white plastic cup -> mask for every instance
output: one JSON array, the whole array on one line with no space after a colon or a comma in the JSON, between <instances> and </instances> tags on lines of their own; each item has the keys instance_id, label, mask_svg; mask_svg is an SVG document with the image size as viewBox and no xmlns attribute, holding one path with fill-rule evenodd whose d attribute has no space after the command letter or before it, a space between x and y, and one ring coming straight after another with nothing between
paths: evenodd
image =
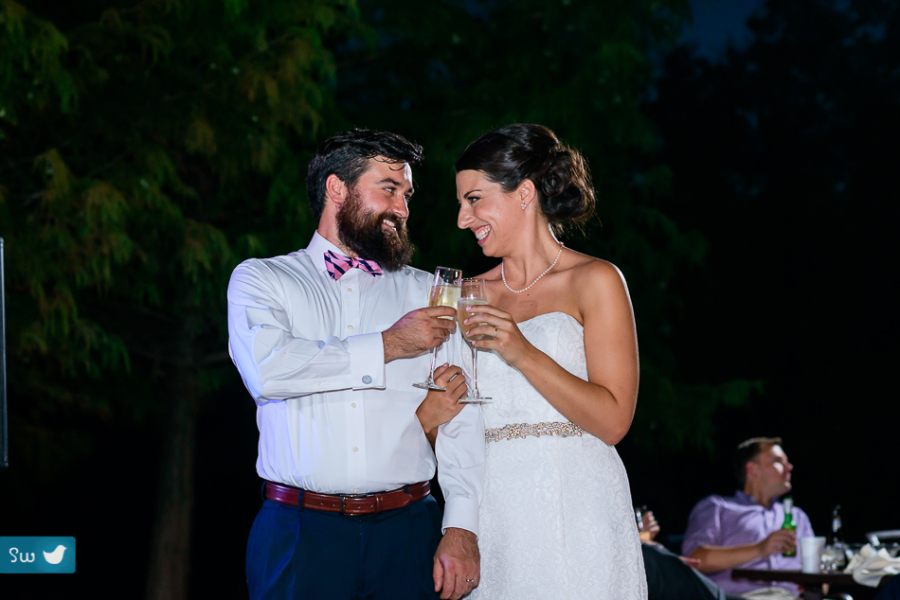
<instances>
[{"instance_id":1,"label":"white plastic cup","mask_svg":"<svg viewBox=\"0 0 900 600\"><path fill-rule=\"evenodd\" d=\"M801 568L804 573L821 573L821 556L824 550L825 542L825 537L805 537L799 539L801 562Z\"/></svg>"}]
</instances>

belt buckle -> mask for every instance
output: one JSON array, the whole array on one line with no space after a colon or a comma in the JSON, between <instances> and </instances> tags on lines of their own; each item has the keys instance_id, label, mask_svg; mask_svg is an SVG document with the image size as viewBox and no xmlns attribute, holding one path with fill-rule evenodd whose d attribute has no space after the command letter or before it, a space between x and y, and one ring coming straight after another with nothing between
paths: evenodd
<instances>
[{"instance_id":1,"label":"belt buckle","mask_svg":"<svg viewBox=\"0 0 900 600\"><path fill-rule=\"evenodd\" d=\"M368 493L364 494L342 494L338 495L339 501L339 514L346 517L346 505L345 501L347 498L354 499L365 498L375 496L378 494L376 493Z\"/></svg>"}]
</instances>

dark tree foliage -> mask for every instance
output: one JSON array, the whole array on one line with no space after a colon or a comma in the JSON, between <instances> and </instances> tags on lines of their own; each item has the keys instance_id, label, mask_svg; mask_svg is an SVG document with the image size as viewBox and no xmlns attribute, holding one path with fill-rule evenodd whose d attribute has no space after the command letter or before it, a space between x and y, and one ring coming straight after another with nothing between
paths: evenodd
<instances>
[{"instance_id":1,"label":"dark tree foliage","mask_svg":"<svg viewBox=\"0 0 900 600\"><path fill-rule=\"evenodd\" d=\"M895 141L900 135L900 8L895 2L810 0L802 2L773 0L749 24L756 40L742 52L732 51L717 65L692 57L687 49L671 55L659 85L659 100L648 110L661 131L662 158L674 171L672 217L685 226L698 228L711 244L705 267L680 280L677 290L691 296L686 328L679 337L679 372L694 380L752 374L765 381L766 394L759 402L720 414L715 443L724 450L752 435L784 435L788 454L803 467L796 474L798 504L812 514L814 526L823 527L832 504L842 503L849 534L859 540L863 531L887 527L882 516L869 510L870 497L897 497L896 478L885 478L878 465L861 457L896 435L895 418L881 418L893 394L890 376L899 357L895 340L900 331L893 286L898 214ZM725 454L703 475L707 492L731 490Z\"/></svg>"},{"instance_id":2,"label":"dark tree foliage","mask_svg":"<svg viewBox=\"0 0 900 600\"><path fill-rule=\"evenodd\" d=\"M204 399L219 399L223 382L240 385L225 350L225 288L231 268L246 256L295 248L313 226L302 195L304 155L322 134L336 68L323 39L357 30L353 0L247 2L243 0L35 3L36 14L11 0L0 0L0 229L8 247L12 470L3 490L6 502L24 509L38 489L64 493L57 482L71 466L102 459L111 478L119 467L128 472L124 480L143 491L104 495L97 507L135 496L143 511L144 497L157 497L150 553L147 598L185 598L190 554L197 410ZM158 431L159 466L123 461L93 447L99 431L148 419Z\"/></svg>"}]
</instances>

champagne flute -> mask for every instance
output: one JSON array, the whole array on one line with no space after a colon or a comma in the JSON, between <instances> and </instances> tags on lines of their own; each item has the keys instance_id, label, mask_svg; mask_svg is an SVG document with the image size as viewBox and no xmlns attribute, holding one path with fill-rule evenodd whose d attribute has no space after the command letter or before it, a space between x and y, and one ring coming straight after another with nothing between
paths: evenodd
<instances>
[{"instance_id":1,"label":"champagne flute","mask_svg":"<svg viewBox=\"0 0 900 600\"><path fill-rule=\"evenodd\" d=\"M460 281L463 273L457 269L438 266L436 269L428 303L428 307L444 306L452 308L456 308L460 292ZM438 346L433 349L431 364L426 381L413 384L416 388L429 389L444 391L445 390L434 382L433 376ZM453 317L443 316L438 318L453 320Z\"/></svg>"},{"instance_id":2,"label":"champagne flute","mask_svg":"<svg viewBox=\"0 0 900 600\"><path fill-rule=\"evenodd\" d=\"M458 302L458 312L457 319L461 334L472 352L473 362L473 383L474 389L469 391L468 397L459 399L459 402L482 403L488 402L492 398L481 395L478 389L477 374L477 348L472 345L472 340L487 340L494 339L494 336L483 334L474 335L471 340L466 334L464 320L473 315L465 310L469 306L480 306L487 305L487 298L485 284L485 280L481 278L468 278L462 280L460 294ZM479 327L487 323L470 323L469 328Z\"/></svg>"}]
</instances>

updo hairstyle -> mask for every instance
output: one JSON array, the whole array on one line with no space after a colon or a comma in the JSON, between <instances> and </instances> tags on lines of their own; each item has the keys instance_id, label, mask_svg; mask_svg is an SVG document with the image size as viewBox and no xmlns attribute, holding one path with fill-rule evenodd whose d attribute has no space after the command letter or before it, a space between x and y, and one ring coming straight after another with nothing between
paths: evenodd
<instances>
[{"instance_id":1,"label":"updo hairstyle","mask_svg":"<svg viewBox=\"0 0 900 600\"><path fill-rule=\"evenodd\" d=\"M489 181L499 184L505 193L511 193L527 178L534 183L541 210L557 232L565 224L581 224L590 218L594 210L596 202L587 163L579 152L561 143L554 133L546 127L530 124L511 124L482 136L470 144L456 162L455 168L457 173L464 170L475 170L484 173Z\"/></svg>"}]
</instances>

